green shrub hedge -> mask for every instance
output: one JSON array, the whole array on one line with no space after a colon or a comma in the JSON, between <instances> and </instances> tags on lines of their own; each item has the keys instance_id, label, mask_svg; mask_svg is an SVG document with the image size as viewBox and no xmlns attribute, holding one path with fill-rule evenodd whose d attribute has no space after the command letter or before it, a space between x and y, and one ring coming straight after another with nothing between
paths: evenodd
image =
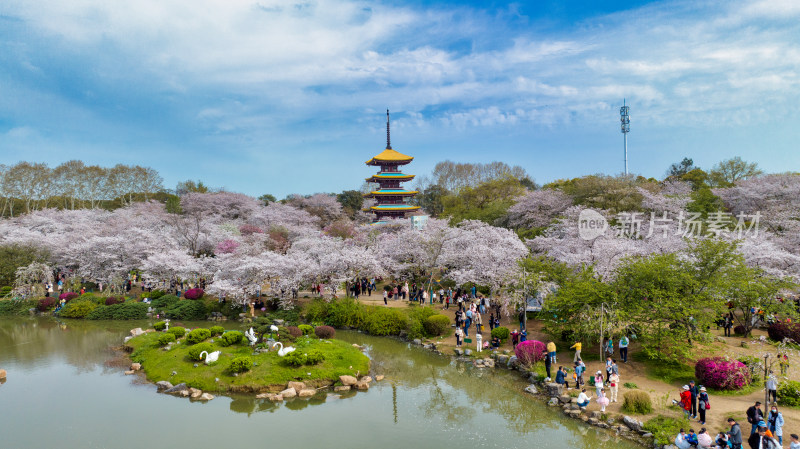
<instances>
[{"instance_id":1,"label":"green shrub hedge","mask_svg":"<svg viewBox=\"0 0 800 449\"><path fill-rule=\"evenodd\" d=\"M149 306L145 303L135 302L127 302L125 303L115 304L107 306L98 306L87 315L85 319L94 320L133 320L146 319Z\"/></svg>"},{"instance_id":2,"label":"green shrub hedge","mask_svg":"<svg viewBox=\"0 0 800 449\"><path fill-rule=\"evenodd\" d=\"M209 329L200 328L190 331L186 337L186 342L189 344L197 344L211 337L211 333Z\"/></svg>"},{"instance_id":3,"label":"green shrub hedge","mask_svg":"<svg viewBox=\"0 0 800 449\"><path fill-rule=\"evenodd\" d=\"M157 331L162 331L166 329L166 322L164 321L161 321L154 323L153 328Z\"/></svg>"},{"instance_id":4,"label":"green shrub hedge","mask_svg":"<svg viewBox=\"0 0 800 449\"><path fill-rule=\"evenodd\" d=\"M441 335L450 328L450 318L444 315L438 314L439 315L434 315L427 318L424 325L426 333L430 336L439 336Z\"/></svg>"},{"instance_id":5,"label":"green shrub hedge","mask_svg":"<svg viewBox=\"0 0 800 449\"><path fill-rule=\"evenodd\" d=\"M80 297L67 303L58 313L59 317L72 318L84 318L96 308L99 306L93 298L88 298Z\"/></svg>"},{"instance_id":6,"label":"green shrub hedge","mask_svg":"<svg viewBox=\"0 0 800 449\"><path fill-rule=\"evenodd\" d=\"M306 365L314 365L322 362L326 359L323 353L317 350L310 350L306 355Z\"/></svg>"},{"instance_id":7,"label":"green shrub hedge","mask_svg":"<svg viewBox=\"0 0 800 449\"><path fill-rule=\"evenodd\" d=\"M205 320L208 314L207 309L203 301L185 300L181 300L168 307L166 310L166 315L172 319L192 321Z\"/></svg>"},{"instance_id":8,"label":"green shrub hedge","mask_svg":"<svg viewBox=\"0 0 800 449\"><path fill-rule=\"evenodd\" d=\"M494 339L494 337L500 338L503 341L507 340L510 336L510 332L508 328L504 327L497 327L493 329L492 328L491 335Z\"/></svg>"},{"instance_id":9,"label":"green shrub hedge","mask_svg":"<svg viewBox=\"0 0 800 449\"><path fill-rule=\"evenodd\" d=\"M162 295L155 298L151 297L151 303L150 301L151 306L155 309L166 309L176 304L179 300L178 296L172 295Z\"/></svg>"},{"instance_id":10,"label":"green shrub hedge","mask_svg":"<svg viewBox=\"0 0 800 449\"><path fill-rule=\"evenodd\" d=\"M640 414L645 415L651 413L653 409L650 395L647 392L639 390L625 392L623 399L622 410L629 413Z\"/></svg>"},{"instance_id":11,"label":"green shrub hedge","mask_svg":"<svg viewBox=\"0 0 800 449\"><path fill-rule=\"evenodd\" d=\"M400 309L388 308L379 308L368 308L363 321L363 330L373 335L380 336L397 335L408 327L408 319L406 314Z\"/></svg>"},{"instance_id":12,"label":"green shrub hedge","mask_svg":"<svg viewBox=\"0 0 800 449\"><path fill-rule=\"evenodd\" d=\"M165 346L170 343L176 341L176 338L174 334L170 333L164 333L160 335L159 336L157 340L159 346Z\"/></svg>"},{"instance_id":13,"label":"green shrub hedge","mask_svg":"<svg viewBox=\"0 0 800 449\"><path fill-rule=\"evenodd\" d=\"M297 327L302 331L303 335L310 335L315 332L314 331L314 327L306 324L301 324Z\"/></svg>"},{"instance_id":14,"label":"green shrub hedge","mask_svg":"<svg viewBox=\"0 0 800 449\"><path fill-rule=\"evenodd\" d=\"M225 346L229 346L240 343L244 337L242 332L236 331L228 331L221 336L218 340L220 345Z\"/></svg>"},{"instance_id":15,"label":"green shrub hedge","mask_svg":"<svg viewBox=\"0 0 800 449\"><path fill-rule=\"evenodd\" d=\"M288 366L293 367L298 367L304 365L306 362L306 355L296 350L288 354L282 358L282 363Z\"/></svg>"},{"instance_id":16,"label":"green shrub hedge","mask_svg":"<svg viewBox=\"0 0 800 449\"><path fill-rule=\"evenodd\" d=\"M225 329L221 326L213 326L209 329L213 337L214 336L221 335L224 333L225 333Z\"/></svg>"},{"instance_id":17,"label":"green shrub hedge","mask_svg":"<svg viewBox=\"0 0 800 449\"><path fill-rule=\"evenodd\" d=\"M196 344L191 347L188 352L188 356L191 360L196 361L201 361L205 359L199 355L204 351L209 353L213 352L213 346L209 343L205 342L203 343Z\"/></svg>"},{"instance_id":18,"label":"green shrub hedge","mask_svg":"<svg viewBox=\"0 0 800 449\"><path fill-rule=\"evenodd\" d=\"M245 372L249 370L253 367L253 359L248 356L240 356L232 360L228 370L233 373L241 373Z\"/></svg>"},{"instance_id":19,"label":"green shrub hedge","mask_svg":"<svg viewBox=\"0 0 800 449\"><path fill-rule=\"evenodd\" d=\"M794 381L783 381L779 383L777 394L778 402L782 405L794 407L800 405L800 382Z\"/></svg>"},{"instance_id":20,"label":"green shrub hedge","mask_svg":"<svg viewBox=\"0 0 800 449\"><path fill-rule=\"evenodd\" d=\"M172 334L177 338L182 338L186 333L186 329L183 327L178 326L174 327L172 327L167 331Z\"/></svg>"},{"instance_id":21,"label":"green shrub hedge","mask_svg":"<svg viewBox=\"0 0 800 449\"><path fill-rule=\"evenodd\" d=\"M9 299L5 300L0 300L0 316L10 316L27 315L29 310L29 309L37 307L37 300L20 300Z\"/></svg>"}]
</instances>

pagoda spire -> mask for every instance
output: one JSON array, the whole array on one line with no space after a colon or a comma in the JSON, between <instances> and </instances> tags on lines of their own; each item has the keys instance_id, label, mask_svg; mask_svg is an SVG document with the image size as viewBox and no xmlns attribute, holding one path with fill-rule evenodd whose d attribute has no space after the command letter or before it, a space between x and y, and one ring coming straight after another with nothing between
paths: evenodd
<instances>
[{"instance_id":1,"label":"pagoda spire","mask_svg":"<svg viewBox=\"0 0 800 449\"><path fill-rule=\"evenodd\" d=\"M386 149L392 149L390 142L390 126L389 109L387 109L387 114L386 112L387 118L386 126L387 130L386 132L387 134L387 144Z\"/></svg>"}]
</instances>

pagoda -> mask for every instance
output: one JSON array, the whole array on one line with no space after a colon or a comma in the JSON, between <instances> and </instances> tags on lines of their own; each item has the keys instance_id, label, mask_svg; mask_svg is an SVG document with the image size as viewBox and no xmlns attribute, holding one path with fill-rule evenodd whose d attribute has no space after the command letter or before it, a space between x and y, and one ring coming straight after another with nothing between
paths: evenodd
<instances>
[{"instance_id":1,"label":"pagoda","mask_svg":"<svg viewBox=\"0 0 800 449\"><path fill-rule=\"evenodd\" d=\"M387 120L386 124L387 134L387 144L386 149L366 162L367 165L380 166L380 171L371 177L365 180L370 183L375 183L379 185L378 189L364 195L365 198L372 198L376 199L376 204L365 211L371 212L375 214L373 222L378 222L388 218L405 218L407 213L417 210L421 207L408 204L407 200L415 196L419 192L406 190L400 184L414 179L414 175L402 174L400 167L411 162L414 158L400 153L392 149L390 142L390 128L389 113L387 109Z\"/></svg>"}]
</instances>

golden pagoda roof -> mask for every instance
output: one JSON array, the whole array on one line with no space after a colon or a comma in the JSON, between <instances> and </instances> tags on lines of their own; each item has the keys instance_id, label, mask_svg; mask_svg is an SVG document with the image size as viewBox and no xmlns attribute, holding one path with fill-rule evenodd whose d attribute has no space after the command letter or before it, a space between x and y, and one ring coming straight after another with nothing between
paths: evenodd
<instances>
[{"instance_id":1,"label":"golden pagoda roof","mask_svg":"<svg viewBox=\"0 0 800 449\"><path fill-rule=\"evenodd\" d=\"M413 160L413 157L402 154L390 148L387 148L382 152L366 162L367 165L376 165L381 162L409 162Z\"/></svg>"}]
</instances>

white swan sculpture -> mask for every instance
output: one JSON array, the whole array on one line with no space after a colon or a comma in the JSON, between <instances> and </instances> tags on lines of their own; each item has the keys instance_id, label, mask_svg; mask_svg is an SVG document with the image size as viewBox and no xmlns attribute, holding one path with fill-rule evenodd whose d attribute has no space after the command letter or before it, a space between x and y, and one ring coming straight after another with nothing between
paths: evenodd
<instances>
[{"instance_id":1,"label":"white swan sculpture","mask_svg":"<svg viewBox=\"0 0 800 449\"><path fill-rule=\"evenodd\" d=\"M250 330L245 332L245 337L249 340L250 344L250 346L252 346L256 344L258 340L258 338L255 334L254 330L251 326Z\"/></svg>"},{"instance_id":2,"label":"white swan sculpture","mask_svg":"<svg viewBox=\"0 0 800 449\"><path fill-rule=\"evenodd\" d=\"M203 354L206 354L205 360L205 364L209 364L217 361L221 353L221 351L216 351L209 353L206 351L202 351L199 355L201 359L203 358Z\"/></svg>"},{"instance_id":3,"label":"white swan sculpture","mask_svg":"<svg viewBox=\"0 0 800 449\"><path fill-rule=\"evenodd\" d=\"M278 332L279 330L279 328L275 325L274 324L270 326L270 331L273 332Z\"/></svg>"},{"instance_id":4,"label":"white swan sculpture","mask_svg":"<svg viewBox=\"0 0 800 449\"><path fill-rule=\"evenodd\" d=\"M292 352L296 350L296 348L290 346L285 348L283 346L281 342L277 342L273 347L278 346L280 346L280 349L278 351L278 356L283 357Z\"/></svg>"}]
</instances>

